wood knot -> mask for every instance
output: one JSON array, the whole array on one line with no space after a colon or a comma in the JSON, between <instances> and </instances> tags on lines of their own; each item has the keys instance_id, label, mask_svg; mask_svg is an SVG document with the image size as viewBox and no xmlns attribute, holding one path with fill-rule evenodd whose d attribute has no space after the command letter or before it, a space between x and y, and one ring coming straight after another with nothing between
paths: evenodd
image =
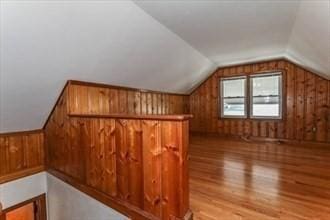
<instances>
[{"instance_id":1,"label":"wood knot","mask_svg":"<svg viewBox=\"0 0 330 220\"><path fill-rule=\"evenodd\" d=\"M177 149L176 145L172 144L167 144L166 146L165 144L165 149L168 150L174 151L178 151L178 147Z\"/></svg>"},{"instance_id":2,"label":"wood knot","mask_svg":"<svg viewBox=\"0 0 330 220\"><path fill-rule=\"evenodd\" d=\"M121 155L121 159L127 160L129 157L129 153L127 150L126 152L119 154Z\"/></svg>"},{"instance_id":3,"label":"wood knot","mask_svg":"<svg viewBox=\"0 0 330 220\"><path fill-rule=\"evenodd\" d=\"M159 204L161 200L159 196L158 196L154 199L153 204L154 205L158 205Z\"/></svg>"},{"instance_id":4,"label":"wood knot","mask_svg":"<svg viewBox=\"0 0 330 220\"><path fill-rule=\"evenodd\" d=\"M14 153L18 151L18 147L17 147L14 145L13 145L9 147L9 151L10 153Z\"/></svg>"},{"instance_id":5,"label":"wood knot","mask_svg":"<svg viewBox=\"0 0 330 220\"><path fill-rule=\"evenodd\" d=\"M136 162L139 162L137 158L131 157L130 158L129 157L130 161L138 163Z\"/></svg>"},{"instance_id":6,"label":"wood knot","mask_svg":"<svg viewBox=\"0 0 330 220\"><path fill-rule=\"evenodd\" d=\"M98 134L99 135L104 132L104 128L100 128L102 129L99 129Z\"/></svg>"}]
</instances>

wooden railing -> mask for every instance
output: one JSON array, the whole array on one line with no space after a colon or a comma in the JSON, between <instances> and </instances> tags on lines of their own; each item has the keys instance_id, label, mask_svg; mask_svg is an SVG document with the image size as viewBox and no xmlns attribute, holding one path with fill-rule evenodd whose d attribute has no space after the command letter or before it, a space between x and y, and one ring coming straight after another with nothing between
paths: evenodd
<instances>
[{"instance_id":1,"label":"wooden railing","mask_svg":"<svg viewBox=\"0 0 330 220\"><path fill-rule=\"evenodd\" d=\"M192 215L189 209L188 158L187 152L189 143L189 115L77 115L69 114L66 121L61 124L59 128L50 126L45 132L46 138L48 171L54 175L93 197L128 216L133 219L160 219L164 220L177 219L191 219Z\"/></svg>"}]
</instances>

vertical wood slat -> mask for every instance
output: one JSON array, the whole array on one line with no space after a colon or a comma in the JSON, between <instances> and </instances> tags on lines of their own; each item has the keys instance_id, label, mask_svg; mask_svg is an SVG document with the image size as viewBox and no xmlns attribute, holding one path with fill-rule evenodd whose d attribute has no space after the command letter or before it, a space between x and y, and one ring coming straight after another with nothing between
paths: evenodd
<instances>
[{"instance_id":1,"label":"vertical wood slat","mask_svg":"<svg viewBox=\"0 0 330 220\"><path fill-rule=\"evenodd\" d=\"M240 135L267 138L284 139L304 141L330 142L330 128L329 117L330 106L329 101L330 97L329 88L329 81L314 74L286 60L274 60L271 61L220 68L207 80L196 89L192 93L189 98L190 102L190 113L194 116L190 123L191 131L217 133L223 135ZM215 90L213 89L220 85L218 80L212 80L213 77L225 77L265 72L283 70L283 116L282 120L226 119L219 118L219 88L216 94L216 98L211 97ZM212 116L216 111L216 117Z\"/></svg>"},{"instance_id":2,"label":"vertical wood slat","mask_svg":"<svg viewBox=\"0 0 330 220\"><path fill-rule=\"evenodd\" d=\"M135 91L128 91L127 94L128 92L127 97L128 101L127 105L128 103L127 113L130 114L135 114L136 110L135 95Z\"/></svg>"},{"instance_id":3,"label":"vertical wood slat","mask_svg":"<svg viewBox=\"0 0 330 220\"><path fill-rule=\"evenodd\" d=\"M285 138L290 139L295 139L295 125L296 105L295 101L296 93L296 73L294 65L290 63L286 63L286 88L285 86L286 94L286 119L284 123L285 123L286 131L284 131L285 137Z\"/></svg>"},{"instance_id":4,"label":"vertical wood slat","mask_svg":"<svg viewBox=\"0 0 330 220\"><path fill-rule=\"evenodd\" d=\"M217 110L217 102L218 104L217 98L217 94L219 90L217 81L218 79L216 74L214 74L211 79L212 80L211 87L212 85L211 92L212 90L211 99L211 118L212 116L211 123L211 131L213 131L217 130L217 119L218 115Z\"/></svg>"},{"instance_id":5,"label":"vertical wood slat","mask_svg":"<svg viewBox=\"0 0 330 220\"><path fill-rule=\"evenodd\" d=\"M179 195L177 190L179 187L179 179L176 175L172 175L176 172L176 165L180 160L178 152L180 147L175 139L176 139L177 131L178 127L175 123L171 123L163 122L162 131L162 171L161 169L163 183L162 181L163 188L162 186L162 198L163 196L162 207L163 212L162 214L164 219L169 219L172 214L179 212Z\"/></svg>"},{"instance_id":6,"label":"vertical wood slat","mask_svg":"<svg viewBox=\"0 0 330 220\"><path fill-rule=\"evenodd\" d=\"M70 135L68 140L69 144L70 147L68 152L66 153L70 155L71 167L70 172L72 176L82 181L86 180L85 173L85 160L81 160L81 155L85 155L85 153L87 146L85 146L86 141L81 141L79 137L84 136L86 136L82 132L86 131L84 127L85 125L81 122L77 120L72 120L70 124L69 131ZM51 140L51 142L55 141L57 140Z\"/></svg>"},{"instance_id":7,"label":"vertical wood slat","mask_svg":"<svg viewBox=\"0 0 330 220\"><path fill-rule=\"evenodd\" d=\"M327 108L326 113L327 111L327 119L326 117L327 123L327 131L328 129L327 141L330 142L330 94L329 96L330 92L330 79L328 82L327 97L328 101Z\"/></svg>"},{"instance_id":8,"label":"vertical wood slat","mask_svg":"<svg viewBox=\"0 0 330 220\"><path fill-rule=\"evenodd\" d=\"M152 94L151 93L147 93L146 97L147 95L147 103L146 101L147 105L147 114L152 114L153 110L152 111L153 103Z\"/></svg>"},{"instance_id":9,"label":"vertical wood slat","mask_svg":"<svg viewBox=\"0 0 330 220\"><path fill-rule=\"evenodd\" d=\"M117 183L118 195L120 198L128 201L132 204L141 208L143 207L142 184L143 184L142 169L142 140L141 121L133 120L122 120L118 119L120 120L116 120L116 140L117 164L116 162L117 170L118 181Z\"/></svg>"},{"instance_id":10,"label":"vertical wood slat","mask_svg":"<svg viewBox=\"0 0 330 220\"><path fill-rule=\"evenodd\" d=\"M187 163L188 159L188 135L184 135L189 130L187 122L174 122L162 121L162 167L161 171L162 177L162 219L171 219L175 216L179 218L183 218L189 208L188 203L189 196L188 175L188 167Z\"/></svg>"},{"instance_id":11,"label":"vertical wood slat","mask_svg":"<svg viewBox=\"0 0 330 220\"><path fill-rule=\"evenodd\" d=\"M311 141L315 139L315 131L317 122L316 119L316 114L315 109L316 105L316 86L315 82L316 78L312 73L306 72L305 75L306 79L305 86L305 106L304 135L304 139L308 141ZM321 111L321 105L318 109Z\"/></svg>"},{"instance_id":12,"label":"vertical wood slat","mask_svg":"<svg viewBox=\"0 0 330 220\"><path fill-rule=\"evenodd\" d=\"M304 116L304 112L305 108L304 109L305 101L305 71L301 69L298 69L296 73L297 80L296 83L296 114L295 112L296 118L296 124L295 122L296 130L296 138L297 140L301 140L303 139L304 131L304 120L305 120Z\"/></svg>"},{"instance_id":13,"label":"vertical wood slat","mask_svg":"<svg viewBox=\"0 0 330 220\"><path fill-rule=\"evenodd\" d=\"M105 176L104 192L112 196L116 196L117 194L117 190L116 181L117 177L116 170L116 139L115 134L116 136L115 124L116 124L115 120L105 120L104 122L105 136L104 142L105 142L105 159L104 163L105 171L106 178Z\"/></svg>"},{"instance_id":14,"label":"vertical wood slat","mask_svg":"<svg viewBox=\"0 0 330 220\"><path fill-rule=\"evenodd\" d=\"M327 82L322 79L323 78L317 77L316 78L316 83L315 81L316 87L316 95L315 102L316 106L315 107L316 111L315 112L316 116L315 114L316 125L315 123L316 129L316 139L320 141L327 141L327 120L330 120L330 106L327 102L327 93L329 97L328 99L330 99L330 97Z\"/></svg>"},{"instance_id":15,"label":"vertical wood slat","mask_svg":"<svg viewBox=\"0 0 330 220\"><path fill-rule=\"evenodd\" d=\"M120 90L118 91L119 93L118 100L119 108L119 112L117 113L126 114L129 112L128 107L128 91L126 90ZM89 111L88 113L90 113Z\"/></svg>"},{"instance_id":16,"label":"vertical wood slat","mask_svg":"<svg viewBox=\"0 0 330 220\"><path fill-rule=\"evenodd\" d=\"M143 205L145 210L153 214L158 217L161 217L161 170L162 164L161 157L162 153L161 138L161 123L158 121L142 120L143 142L143 157L144 189L143 187L144 195L144 201Z\"/></svg>"}]
</instances>

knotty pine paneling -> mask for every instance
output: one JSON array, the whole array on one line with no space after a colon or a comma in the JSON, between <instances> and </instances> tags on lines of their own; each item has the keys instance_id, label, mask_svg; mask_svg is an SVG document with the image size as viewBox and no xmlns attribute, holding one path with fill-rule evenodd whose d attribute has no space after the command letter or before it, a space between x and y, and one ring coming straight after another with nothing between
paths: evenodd
<instances>
[{"instance_id":1,"label":"knotty pine paneling","mask_svg":"<svg viewBox=\"0 0 330 220\"><path fill-rule=\"evenodd\" d=\"M42 130L37 130L37 131L2 134L0 134L0 183L3 183L9 181L39 172L44 170L44 138Z\"/></svg>"},{"instance_id":2,"label":"knotty pine paneling","mask_svg":"<svg viewBox=\"0 0 330 220\"><path fill-rule=\"evenodd\" d=\"M83 177L80 171L80 158L75 157L72 155L70 155L70 159L67 157L62 157L62 155L66 153L68 149L74 150L79 150L78 145L79 147L78 139L75 138L80 134L69 136L69 132L75 133L72 130L76 129L73 126L69 127L68 120L69 107L68 106L68 85L63 91L56 104L48 120L44 129L45 136L45 140L46 160L47 167L57 167L61 171L70 173L74 177L79 179L83 178ZM57 148L57 151L50 155L49 150L53 148ZM70 160L71 166L66 166L69 162L66 160Z\"/></svg>"},{"instance_id":3,"label":"knotty pine paneling","mask_svg":"<svg viewBox=\"0 0 330 220\"><path fill-rule=\"evenodd\" d=\"M117 204L130 204L118 209L125 214L130 214L134 216L145 216L145 212L151 215L150 219L169 219L174 216L182 220L189 212L188 159L189 131L189 119L175 120L165 118L160 120L151 119L103 118L99 116L67 116L63 129L59 130L57 126L47 127L46 139L49 162L48 169L59 172L67 178L73 178L79 185L95 190L113 200ZM59 107L63 108L65 104L60 101ZM54 133L63 138L53 138ZM50 120L49 125L54 122ZM55 110L54 114L58 114Z\"/></svg>"},{"instance_id":4,"label":"knotty pine paneling","mask_svg":"<svg viewBox=\"0 0 330 220\"><path fill-rule=\"evenodd\" d=\"M330 142L330 83L329 81L286 60L276 60L264 62L229 67L220 68L194 91L190 96L190 113L194 116L190 124L191 131L202 132L217 133L223 135L229 135L250 136L264 138L285 139L303 141ZM283 120L277 120L229 119L223 119L219 118L219 108L218 104L219 96L219 78L226 76L236 76L246 74L246 75L268 71L276 71L283 70L283 93Z\"/></svg>"},{"instance_id":5,"label":"knotty pine paneling","mask_svg":"<svg viewBox=\"0 0 330 220\"><path fill-rule=\"evenodd\" d=\"M189 210L187 153L189 132L188 119L179 121L166 118L149 120L120 118L102 118L102 115L112 114L145 115L181 114L189 112L189 96L163 93L110 86L73 81L69 81L56 104L45 126L45 139L47 155L47 165L50 172L60 178L97 199L127 215L135 218L160 219L169 219L170 215L182 219L190 214ZM99 115L95 119L90 115ZM81 117L71 115L86 115ZM168 158L172 163L167 163Z\"/></svg>"},{"instance_id":6,"label":"knotty pine paneling","mask_svg":"<svg viewBox=\"0 0 330 220\"><path fill-rule=\"evenodd\" d=\"M113 87L109 86L109 87L86 84L81 83L77 84L71 82L68 87L69 103L69 112L73 114L117 114L115 113L129 114L185 114L189 113L189 96L148 91L145 91L134 89Z\"/></svg>"},{"instance_id":7,"label":"knotty pine paneling","mask_svg":"<svg viewBox=\"0 0 330 220\"><path fill-rule=\"evenodd\" d=\"M69 148L77 149L75 146L79 145L76 137L68 136L68 131L76 128L66 123L68 120L68 114L124 114L137 115L144 114L148 115L161 114L182 114L189 113L189 96L183 95L156 92L152 91L144 91L136 89L120 87L108 85L91 83L76 81L68 81L44 127L46 136L46 145L51 146L55 143L59 145L57 153L64 152ZM64 157L57 160L58 155L54 154L53 158L49 158L49 164L52 164L54 159L58 164L53 164L63 172L67 169L73 169L73 167L65 167L66 162ZM76 167L73 172L69 172L78 179L85 178L81 172L76 168L80 167L79 162L79 158L75 158L74 153L72 160ZM65 141L70 138L71 144Z\"/></svg>"}]
</instances>

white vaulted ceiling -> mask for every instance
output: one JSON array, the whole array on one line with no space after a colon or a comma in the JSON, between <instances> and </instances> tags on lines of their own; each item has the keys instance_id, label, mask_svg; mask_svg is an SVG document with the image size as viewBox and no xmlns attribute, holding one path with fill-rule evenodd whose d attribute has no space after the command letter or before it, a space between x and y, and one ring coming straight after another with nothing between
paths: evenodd
<instances>
[{"instance_id":1,"label":"white vaulted ceiling","mask_svg":"<svg viewBox=\"0 0 330 220\"><path fill-rule=\"evenodd\" d=\"M28 1L0 0L0 132L26 130L40 128L46 119L60 91L68 79L73 79L113 84L141 88L172 92L186 93L196 86L199 82L209 75L216 66L279 57L287 57L314 70L324 76L330 78L330 6L328 0L302 1L295 0L283 1L273 0L237 1L183 1L82 1L74 0L58 1L48 0Z\"/></svg>"},{"instance_id":2,"label":"white vaulted ceiling","mask_svg":"<svg viewBox=\"0 0 330 220\"><path fill-rule=\"evenodd\" d=\"M156 1L144 0L137 0L134 2L148 13L182 38L219 66L238 63L255 61L278 57L285 57L289 59L316 71L325 77L330 78L330 0L322 0L230 0L212 1L214 0L192 1L179 0L175 1L167 0Z\"/></svg>"}]
</instances>

